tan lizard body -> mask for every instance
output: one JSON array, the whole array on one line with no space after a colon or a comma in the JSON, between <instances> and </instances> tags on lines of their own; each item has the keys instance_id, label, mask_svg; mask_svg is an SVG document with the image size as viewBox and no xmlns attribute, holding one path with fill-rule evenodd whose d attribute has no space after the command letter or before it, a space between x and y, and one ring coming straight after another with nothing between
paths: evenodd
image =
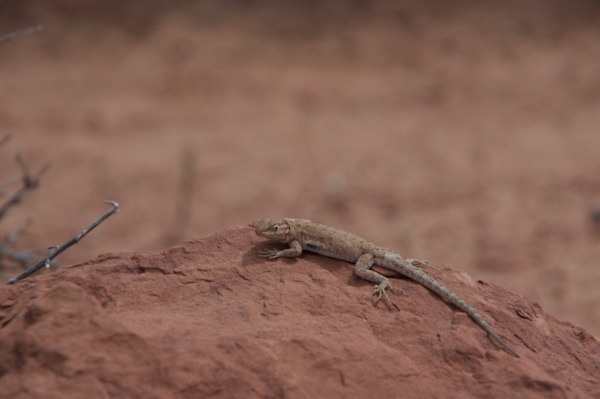
<instances>
[{"instance_id":1,"label":"tan lizard body","mask_svg":"<svg viewBox=\"0 0 600 399\"><path fill-rule=\"evenodd\" d=\"M416 260L402 258L399 254L391 250L377 246L354 234L338 229L312 222L308 220L284 218L276 220L262 219L253 224L257 235L279 242L288 244L290 248L279 251L272 248L261 251L258 255L270 259L275 259L281 257L299 257L304 249L313 252L326 256L354 263L354 272L357 276L377 284L373 291L377 295L376 302L383 298L390 307L394 307L386 292L388 288L395 289L391 284L388 278L370 269L375 265L397 272L419 283L468 314L479 326L495 339L504 348L513 355L519 357L498 335L475 309L441 283L434 279L421 269L411 263Z\"/></svg>"}]
</instances>

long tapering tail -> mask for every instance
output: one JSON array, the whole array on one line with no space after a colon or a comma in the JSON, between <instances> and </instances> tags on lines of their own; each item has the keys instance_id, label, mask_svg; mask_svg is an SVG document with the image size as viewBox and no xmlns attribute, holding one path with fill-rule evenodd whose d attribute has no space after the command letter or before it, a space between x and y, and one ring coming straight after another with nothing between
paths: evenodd
<instances>
[{"instance_id":1,"label":"long tapering tail","mask_svg":"<svg viewBox=\"0 0 600 399\"><path fill-rule=\"evenodd\" d=\"M446 301L456 306L470 316L477 324L497 341L503 348L516 357L520 356L510 347L500 337L474 308L461 298L441 283L419 268L414 266L411 259L405 259L397 254L390 255L389 253L384 256L384 267L397 272L411 279L427 288L438 295Z\"/></svg>"}]
</instances>

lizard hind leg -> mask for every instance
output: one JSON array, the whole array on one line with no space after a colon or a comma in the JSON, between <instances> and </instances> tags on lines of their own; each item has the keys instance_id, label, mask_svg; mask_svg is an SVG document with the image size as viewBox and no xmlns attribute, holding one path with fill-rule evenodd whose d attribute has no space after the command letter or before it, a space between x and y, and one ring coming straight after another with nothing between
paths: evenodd
<instances>
[{"instance_id":1,"label":"lizard hind leg","mask_svg":"<svg viewBox=\"0 0 600 399\"><path fill-rule=\"evenodd\" d=\"M401 294L401 290L392 286L388 278L379 273L371 269L374 263L374 255L367 253L359 257L353 269L355 275L369 281L377 284L374 288L373 292L376 297L374 299L374 304L376 304L383 298L390 310L398 310L398 309L389 298L386 290L389 288Z\"/></svg>"}]
</instances>

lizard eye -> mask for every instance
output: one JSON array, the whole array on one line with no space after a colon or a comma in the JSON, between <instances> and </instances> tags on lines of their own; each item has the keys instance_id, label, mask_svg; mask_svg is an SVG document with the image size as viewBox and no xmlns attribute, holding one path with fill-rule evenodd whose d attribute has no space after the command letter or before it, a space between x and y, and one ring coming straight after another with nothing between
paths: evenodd
<instances>
[{"instance_id":1,"label":"lizard eye","mask_svg":"<svg viewBox=\"0 0 600 399\"><path fill-rule=\"evenodd\" d=\"M280 226L276 225L272 227L272 230L276 232L277 232L279 227Z\"/></svg>"}]
</instances>

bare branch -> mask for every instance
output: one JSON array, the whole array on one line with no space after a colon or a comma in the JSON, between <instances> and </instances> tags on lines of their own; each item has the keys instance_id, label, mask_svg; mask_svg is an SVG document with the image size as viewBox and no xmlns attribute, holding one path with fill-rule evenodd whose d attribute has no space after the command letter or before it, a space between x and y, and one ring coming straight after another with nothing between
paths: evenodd
<instances>
[{"instance_id":1,"label":"bare branch","mask_svg":"<svg viewBox=\"0 0 600 399\"><path fill-rule=\"evenodd\" d=\"M26 251L13 251L7 250L2 253L2 258L6 258L23 266L24 267L36 260L38 257L35 253Z\"/></svg>"},{"instance_id":2,"label":"bare branch","mask_svg":"<svg viewBox=\"0 0 600 399\"><path fill-rule=\"evenodd\" d=\"M111 209L104 214L85 229L70 240L60 246L52 247L53 251L49 256L43 259L16 277L9 280L7 284L12 284L29 276L43 267L49 267L51 261L61 253L73 245L76 244L86 235L109 217L118 212L119 208L119 204L114 201L106 201L104 202L111 205Z\"/></svg>"},{"instance_id":3,"label":"bare branch","mask_svg":"<svg viewBox=\"0 0 600 399\"><path fill-rule=\"evenodd\" d=\"M23 36L30 34L40 32L43 28L42 24L37 26L27 28L22 30L13 32L0 36L0 43L3 42L12 40L17 38Z\"/></svg>"},{"instance_id":4,"label":"bare branch","mask_svg":"<svg viewBox=\"0 0 600 399\"><path fill-rule=\"evenodd\" d=\"M21 167L23 172L22 181L23 186L10 198L0 207L0 219L2 219L9 210L23 201L28 194L39 186L39 179L49 168L51 164L45 164L36 175L32 175L22 156L19 154L17 157L17 161Z\"/></svg>"}]
</instances>

